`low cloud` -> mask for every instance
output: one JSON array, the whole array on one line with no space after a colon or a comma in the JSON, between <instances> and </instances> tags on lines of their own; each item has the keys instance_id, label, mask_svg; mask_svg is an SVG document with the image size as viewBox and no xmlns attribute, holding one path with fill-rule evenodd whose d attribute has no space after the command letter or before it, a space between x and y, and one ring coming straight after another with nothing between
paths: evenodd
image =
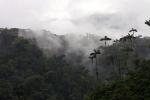
<instances>
[{"instance_id":1,"label":"low cloud","mask_svg":"<svg viewBox=\"0 0 150 100\"><path fill-rule=\"evenodd\" d=\"M120 36L125 33L127 33L129 29L133 27L138 28L141 33L144 32L144 35L148 35L147 33L149 32L144 24L144 21L150 17L149 8L150 10L150 1L148 0L104 0L60 0L37 0L0 0L0 14L1 12L0 21L0 27L12 27L38 29L38 30L42 29L46 29L51 31L54 33L58 34L73 33L77 33L82 34L87 32L96 33L100 35L108 34L109 35L116 37ZM115 34L116 36L113 35Z\"/></svg>"}]
</instances>

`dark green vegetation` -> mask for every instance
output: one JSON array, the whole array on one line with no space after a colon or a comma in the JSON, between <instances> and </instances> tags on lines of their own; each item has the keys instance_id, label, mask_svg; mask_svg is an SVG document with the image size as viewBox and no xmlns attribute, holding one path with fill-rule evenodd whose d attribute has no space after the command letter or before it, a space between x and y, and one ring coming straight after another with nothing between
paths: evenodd
<instances>
[{"instance_id":1,"label":"dark green vegetation","mask_svg":"<svg viewBox=\"0 0 150 100\"><path fill-rule=\"evenodd\" d=\"M103 71L101 75L101 80L103 80L103 82L99 83L97 87L91 92L87 95L85 96L84 100L150 100L150 51L150 38L148 37L142 38L139 36L135 37L134 34L138 30L131 28L133 29L128 32L133 32L133 33L133 35L129 34L123 37L119 40L113 41L116 42L112 45L104 48L101 56L100 57L100 61L101 67L110 67L104 69L110 69L105 71ZM145 22L149 27L150 20ZM107 75L109 76L106 76L106 72L108 72Z\"/></svg>"},{"instance_id":2,"label":"dark green vegetation","mask_svg":"<svg viewBox=\"0 0 150 100\"><path fill-rule=\"evenodd\" d=\"M45 57L41 50L37 47L36 42L35 40L28 40L18 36L18 29L1 29L0 32L0 100L82 100L83 96L92 88L93 83L94 83L92 78L88 73L88 72L84 67L79 65L75 66L69 64L63 59L63 55L61 56Z\"/></svg>"},{"instance_id":3,"label":"dark green vegetation","mask_svg":"<svg viewBox=\"0 0 150 100\"><path fill-rule=\"evenodd\" d=\"M128 77L127 77L124 79L114 81L108 84L98 86L96 89L87 96L86 95L85 100L150 100L150 62L149 60L147 61L144 60L144 61L139 62L135 71L131 73L129 73Z\"/></svg>"},{"instance_id":4,"label":"dark green vegetation","mask_svg":"<svg viewBox=\"0 0 150 100\"><path fill-rule=\"evenodd\" d=\"M146 37L134 36L134 32L137 32L137 30L133 28L129 31L130 33L116 41L111 45L105 41L112 40L106 36L100 40L105 42L105 45L97 48L91 53L89 58L92 60L92 67L96 69L94 71L92 74L85 68L87 67L77 63L72 63L76 60L82 59L82 52L80 58L69 57L71 62L67 61L64 54L62 52L58 55L46 56L37 45L36 39L26 39L18 35L19 33L19 29L14 28L12 29L0 29L0 100L150 100L150 38ZM146 24L149 25L150 21L146 21ZM63 50L65 48L60 48Z\"/></svg>"}]
</instances>

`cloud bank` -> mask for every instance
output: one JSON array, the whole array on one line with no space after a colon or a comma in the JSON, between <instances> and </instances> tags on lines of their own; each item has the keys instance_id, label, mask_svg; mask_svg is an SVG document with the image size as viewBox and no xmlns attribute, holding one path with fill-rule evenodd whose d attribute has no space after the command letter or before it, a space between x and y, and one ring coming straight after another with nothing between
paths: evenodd
<instances>
[{"instance_id":1,"label":"cloud bank","mask_svg":"<svg viewBox=\"0 0 150 100\"><path fill-rule=\"evenodd\" d=\"M139 30L139 34L143 32L145 33L142 35L148 35L149 30L147 26L145 24L144 26L144 21L150 17L150 11L149 13L150 5L150 1L148 0L93 0L0 0L0 14L1 12L0 21L0 27L9 27L28 28L41 30L39 29L45 29L49 30L54 33L59 34L72 33L76 33L83 34L89 32L101 35L106 35L106 34L111 36L114 37L122 36L123 34L127 33L130 28L134 27L138 29Z\"/></svg>"}]
</instances>

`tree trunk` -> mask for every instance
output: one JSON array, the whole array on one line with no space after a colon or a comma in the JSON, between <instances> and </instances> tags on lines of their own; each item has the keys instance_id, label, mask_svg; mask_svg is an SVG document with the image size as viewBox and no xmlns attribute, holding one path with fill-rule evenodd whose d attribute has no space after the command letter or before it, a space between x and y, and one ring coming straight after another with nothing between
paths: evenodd
<instances>
[{"instance_id":1,"label":"tree trunk","mask_svg":"<svg viewBox=\"0 0 150 100\"><path fill-rule=\"evenodd\" d=\"M97 61L97 56L96 59L96 77L98 81L98 72Z\"/></svg>"}]
</instances>

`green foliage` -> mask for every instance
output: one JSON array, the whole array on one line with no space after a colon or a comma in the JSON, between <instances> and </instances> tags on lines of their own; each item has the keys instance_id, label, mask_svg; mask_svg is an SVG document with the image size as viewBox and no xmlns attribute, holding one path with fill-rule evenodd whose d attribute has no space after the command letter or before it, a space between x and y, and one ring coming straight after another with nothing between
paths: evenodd
<instances>
[{"instance_id":1,"label":"green foliage","mask_svg":"<svg viewBox=\"0 0 150 100\"><path fill-rule=\"evenodd\" d=\"M150 66L150 61L145 61L146 60L139 62L139 63L136 70L134 72L130 73L130 75L124 79L120 80L117 80L108 85L105 85L101 87L97 87L97 89L92 92L87 96L86 95L85 100L149 100L150 98L150 69L149 64Z\"/></svg>"},{"instance_id":2,"label":"green foliage","mask_svg":"<svg viewBox=\"0 0 150 100\"><path fill-rule=\"evenodd\" d=\"M18 29L4 29L0 31L0 100L82 100L83 96L91 89L92 89L93 85L92 86L93 81L92 77L89 75L87 70L82 66L78 65L74 66L69 64L64 60L64 56L54 56L50 58L46 57L45 56L42 52L37 46L35 40L34 42L23 38L18 36Z\"/></svg>"},{"instance_id":3,"label":"green foliage","mask_svg":"<svg viewBox=\"0 0 150 100\"><path fill-rule=\"evenodd\" d=\"M142 60L145 56L145 55L149 56L149 45L142 45L148 43L150 39L144 40L146 39L140 39L131 43L132 42L120 43L116 43L110 46L104 48L104 50L99 58L100 60L100 67L103 66L101 73L102 83L104 84L100 84L97 88L93 90L93 87L95 87L95 83L94 79L85 68L86 67L76 64L71 64L67 63L64 59L64 55L48 57L44 55L42 51L37 47L36 41L24 39L23 37L18 36L18 29L2 29L0 32L0 100L81 100L85 97L85 100L150 100L150 94L150 61ZM103 83L103 79L110 80ZM142 42L140 45L139 41ZM84 95L88 93L88 95ZM91 92L89 91L94 90ZM103 76L106 75L106 77Z\"/></svg>"}]
</instances>

